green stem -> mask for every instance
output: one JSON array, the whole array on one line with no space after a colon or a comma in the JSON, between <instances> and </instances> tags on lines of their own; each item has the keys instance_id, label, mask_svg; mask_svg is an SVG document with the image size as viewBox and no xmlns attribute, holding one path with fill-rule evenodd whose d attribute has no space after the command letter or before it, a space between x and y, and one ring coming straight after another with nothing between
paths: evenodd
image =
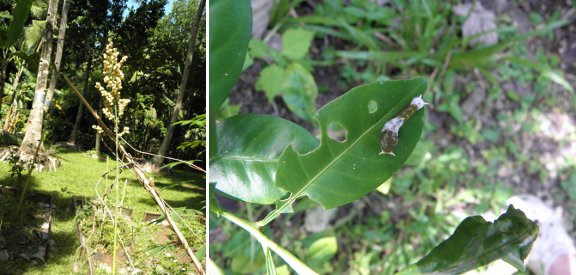
<instances>
[{"instance_id":1,"label":"green stem","mask_svg":"<svg viewBox=\"0 0 576 275\"><path fill-rule=\"evenodd\" d=\"M319 274L316 272L301 261L287 250L283 248L259 231L257 227L254 223L247 221L227 212L222 212L221 216L233 223L237 225L247 231L263 246L268 248L273 251L285 261L296 273L301 274Z\"/></svg>"},{"instance_id":2,"label":"green stem","mask_svg":"<svg viewBox=\"0 0 576 275\"><path fill-rule=\"evenodd\" d=\"M118 108L117 102L114 107L115 119L114 118L115 128L115 140L116 172L116 176L114 180L115 190L115 203L114 226L114 231L113 254L113 259L112 274L116 274L116 262L118 243L117 244L118 234L118 213L119 191L118 181L119 179L119 152L118 147L119 141L119 137L118 133L119 129Z\"/></svg>"}]
</instances>

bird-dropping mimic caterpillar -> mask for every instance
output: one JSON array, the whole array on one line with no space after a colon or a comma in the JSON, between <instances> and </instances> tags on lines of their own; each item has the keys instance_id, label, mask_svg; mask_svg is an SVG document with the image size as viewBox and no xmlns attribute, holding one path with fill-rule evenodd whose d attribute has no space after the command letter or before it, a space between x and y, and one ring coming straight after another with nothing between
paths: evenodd
<instances>
[{"instance_id":1,"label":"bird-dropping mimic caterpillar","mask_svg":"<svg viewBox=\"0 0 576 275\"><path fill-rule=\"evenodd\" d=\"M383 128L380 143L382 151L380 154L389 154L395 156L393 152L395 148L398 143L398 135L399 129L403 126L404 122L408 120L413 114L427 104L420 94L420 96L413 98L409 106L404 109L395 117L386 123Z\"/></svg>"}]
</instances>

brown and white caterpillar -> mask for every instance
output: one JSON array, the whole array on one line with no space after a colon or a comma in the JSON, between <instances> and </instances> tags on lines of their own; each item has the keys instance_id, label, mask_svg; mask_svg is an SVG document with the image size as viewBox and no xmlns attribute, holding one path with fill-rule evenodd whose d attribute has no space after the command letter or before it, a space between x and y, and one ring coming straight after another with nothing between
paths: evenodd
<instances>
[{"instance_id":1,"label":"brown and white caterpillar","mask_svg":"<svg viewBox=\"0 0 576 275\"><path fill-rule=\"evenodd\" d=\"M382 151L380 154L389 154L395 156L393 151L398 143L398 135L399 129L403 126L404 122L408 120L417 111L429 103L424 102L421 94L420 96L413 98L409 106L404 109L395 117L386 123L382 129L382 131L380 143Z\"/></svg>"}]
</instances>

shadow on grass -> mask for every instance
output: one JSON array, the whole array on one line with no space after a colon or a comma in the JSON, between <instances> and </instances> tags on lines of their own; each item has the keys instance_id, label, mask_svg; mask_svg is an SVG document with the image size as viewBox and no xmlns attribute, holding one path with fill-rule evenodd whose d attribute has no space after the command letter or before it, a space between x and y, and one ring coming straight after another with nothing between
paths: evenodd
<instances>
[{"instance_id":1,"label":"shadow on grass","mask_svg":"<svg viewBox=\"0 0 576 275\"><path fill-rule=\"evenodd\" d=\"M206 187L204 174L198 173L194 173L183 171L175 171L175 173L171 175L158 175L155 178L155 186L159 191L162 198L173 208L184 208L200 210L204 209L206 205ZM150 196L149 198L142 198L137 202L153 206L157 205ZM163 196L163 191L175 191L181 194L178 199L173 196ZM141 184L136 180L132 180L136 184ZM176 183L170 183L170 181L174 182Z\"/></svg>"},{"instance_id":2,"label":"shadow on grass","mask_svg":"<svg viewBox=\"0 0 576 275\"><path fill-rule=\"evenodd\" d=\"M52 211L52 219L50 236L54 245L48 249L46 261L35 264L20 257L13 255L13 258L0 264L0 274L21 274L38 271L41 272L49 265L61 265L65 275L71 272L70 255L74 253L78 245L76 233L74 226L74 212L69 210L66 206L71 204L71 198L62 197L60 192L51 192L35 191L39 185L38 180L31 174L28 183L28 198L32 198L34 194L42 194L51 196L54 204L56 208ZM26 180L26 176L22 176L20 179L16 176L7 175L0 179L0 185L18 189L13 191L17 197L20 195L20 189ZM15 211L15 206L0 206L4 207ZM2 236L5 238L10 238L10 236Z\"/></svg>"}]
</instances>

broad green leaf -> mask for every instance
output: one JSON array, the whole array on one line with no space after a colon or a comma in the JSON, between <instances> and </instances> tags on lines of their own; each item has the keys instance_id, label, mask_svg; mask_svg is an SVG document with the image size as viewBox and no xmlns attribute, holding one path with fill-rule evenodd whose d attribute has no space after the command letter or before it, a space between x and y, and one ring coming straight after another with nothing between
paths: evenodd
<instances>
[{"instance_id":1,"label":"broad green leaf","mask_svg":"<svg viewBox=\"0 0 576 275\"><path fill-rule=\"evenodd\" d=\"M241 73L245 59L251 32L251 10L250 1L246 0L214 0L209 2L210 21L209 50L210 48L209 73L209 113L216 114L220 107L227 98L231 89ZM215 141L216 132L212 131L209 135L210 141L210 158L214 157L212 153L217 151L217 144ZM215 129L216 123L214 116L210 116L209 121L209 129Z\"/></svg>"},{"instance_id":2,"label":"broad green leaf","mask_svg":"<svg viewBox=\"0 0 576 275\"><path fill-rule=\"evenodd\" d=\"M274 64L269 66L268 66L261 71L258 80L256 81L255 88L258 91L263 91L266 95L269 101L272 102L274 98L281 93L282 93L283 87L282 83L284 82L284 69Z\"/></svg>"},{"instance_id":3,"label":"broad green leaf","mask_svg":"<svg viewBox=\"0 0 576 275\"><path fill-rule=\"evenodd\" d=\"M227 97L234 84L237 80L241 72L245 58L250 38L251 28L251 12L250 1L246 0L212 0L209 8L210 16L210 37L209 41L210 55L210 107L216 111Z\"/></svg>"},{"instance_id":4,"label":"broad green leaf","mask_svg":"<svg viewBox=\"0 0 576 275\"><path fill-rule=\"evenodd\" d=\"M283 190L274 186L274 181L279 157L288 145L300 152L307 152L313 149L318 145L318 141L305 129L287 120L274 116L249 114L231 117L219 123L217 127L219 150L216 157L210 161L210 182L216 182L216 188L227 195L237 199L253 203L268 204L273 203L287 193Z\"/></svg>"},{"instance_id":5,"label":"broad green leaf","mask_svg":"<svg viewBox=\"0 0 576 275\"><path fill-rule=\"evenodd\" d=\"M6 32L0 33L0 47L4 48L8 48L14 44L18 39L21 35L23 30L24 25L28 17L32 4L35 0L19 0L14 9L12 19Z\"/></svg>"},{"instance_id":6,"label":"broad green leaf","mask_svg":"<svg viewBox=\"0 0 576 275\"><path fill-rule=\"evenodd\" d=\"M536 223L528 219L522 211L510 205L505 213L492 223L486 221L480 216L474 216L464 219L449 238L441 243L421 260L398 273L399 274L459 274L490 263L498 259L502 259L514 266L521 272L526 271L523 262L531 248L534 241L537 237L539 229Z\"/></svg>"},{"instance_id":7,"label":"broad green leaf","mask_svg":"<svg viewBox=\"0 0 576 275\"><path fill-rule=\"evenodd\" d=\"M382 126L410 104L413 98L422 94L426 89L426 80L422 78L412 80L386 81L373 83L357 87L323 107L315 116L321 132L321 142L319 147L313 151L305 154L300 154L290 146L281 156L275 185L290 192L291 198L277 205L277 211L259 224L265 224L299 197L306 196L328 208L336 207L353 201L372 191L389 178L402 166L414 148L420 137L423 125L423 111L419 111L405 123L399 132L399 142L395 152L396 156L390 155L381 155L380 140ZM330 138L327 132L330 123L339 123L346 131L345 140L341 142Z\"/></svg>"},{"instance_id":8,"label":"broad green leaf","mask_svg":"<svg viewBox=\"0 0 576 275\"><path fill-rule=\"evenodd\" d=\"M292 60L297 60L305 57L308 53L314 34L313 32L301 29L288 29L282 36L282 54L286 57Z\"/></svg>"},{"instance_id":9,"label":"broad green leaf","mask_svg":"<svg viewBox=\"0 0 576 275\"><path fill-rule=\"evenodd\" d=\"M284 101L289 109L298 116L306 120L311 121L313 115L316 110L315 101L318 93L318 89L314 78L308 70L298 63L292 63L285 69L282 85L282 94Z\"/></svg>"}]
</instances>

